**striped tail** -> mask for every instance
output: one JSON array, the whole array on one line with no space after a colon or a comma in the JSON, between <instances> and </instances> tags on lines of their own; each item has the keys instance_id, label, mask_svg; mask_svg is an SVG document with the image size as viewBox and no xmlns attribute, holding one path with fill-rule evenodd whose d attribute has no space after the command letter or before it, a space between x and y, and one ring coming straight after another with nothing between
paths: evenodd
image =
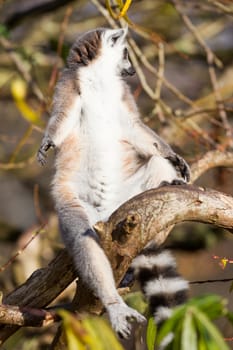
<instances>
[{"instance_id":1,"label":"striped tail","mask_svg":"<svg viewBox=\"0 0 233 350\"><path fill-rule=\"evenodd\" d=\"M187 299L189 286L187 281L185 280L178 274L177 269L176 261L169 251L166 250L162 251L155 247L155 245L150 245L149 247L144 249L141 254L134 259L132 266L135 278L139 281L142 290L147 300L148 300L151 313L154 317L155 323L159 328L163 322L171 316L172 310L174 307L184 303ZM174 336L170 333L164 340L159 349L165 348Z\"/></svg>"}]
</instances>

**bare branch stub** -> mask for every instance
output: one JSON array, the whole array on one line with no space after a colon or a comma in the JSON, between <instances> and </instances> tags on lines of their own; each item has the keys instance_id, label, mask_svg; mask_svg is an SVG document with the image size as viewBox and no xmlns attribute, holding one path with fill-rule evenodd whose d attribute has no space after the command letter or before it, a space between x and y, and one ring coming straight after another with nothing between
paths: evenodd
<instances>
[{"instance_id":1,"label":"bare branch stub","mask_svg":"<svg viewBox=\"0 0 233 350\"><path fill-rule=\"evenodd\" d=\"M0 324L6 324L22 326L39 327L47 326L59 320L59 316L54 312L41 309L35 309L26 307L22 307L9 305L4 305L0 304Z\"/></svg>"}]
</instances>

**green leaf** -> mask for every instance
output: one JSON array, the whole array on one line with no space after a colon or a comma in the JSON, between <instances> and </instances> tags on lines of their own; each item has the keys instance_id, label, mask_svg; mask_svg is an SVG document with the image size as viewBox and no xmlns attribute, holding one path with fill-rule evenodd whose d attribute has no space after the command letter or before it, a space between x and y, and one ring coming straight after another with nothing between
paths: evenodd
<instances>
[{"instance_id":1,"label":"green leaf","mask_svg":"<svg viewBox=\"0 0 233 350\"><path fill-rule=\"evenodd\" d=\"M146 334L146 342L148 350L154 350L155 346L156 335L157 333L157 329L156 325L154 321L154 317L151 316L148 321L147 329Z\"/></svg>"},{"instance_id":2,"label":"green leaf","mask_svg":"<svg viewBox=\"0 0 233 350\"><path fill-rule=\"evenodd\" d=\"M203 312L208 314L208 318L212 320L222 316L227 313L226 312L226 300L217 295L207 295L205 296L197 297L190 300L186 305L189 306L194 306L201 310Z\"/></svg>"},{"instance_id":3,"label":"green leaf","mask_svg":"<svg viewBox=\"0 0 233 350\"><path fill-rule=\"evenodd\" d=\"M195 316L196 320L199 324L199 329L204 337L205 337L206 343L206 344L210 350L229 350L228 346L225 342L222 336L218 330L206 315L201 311L194 307L193 307L192 311L194 316Z\"/></svg>"},{"instance_id":4,"label":"green leaf","mask_svg":"<svg viewBox=\"0 0 233 350\"><path fill-rule=\"evenodd\" d=\"M172 316L167 320L164 323L159 330L158 333L156 341L157 344L160 344L165 336L169 334L170 333L175 333L175 330L178 325L181 323L187 306L183 305L174 310Z\"/></svg>"},{"instance_id":5,"label":"green leaf","mask_svg":"<svg viewBox=\"0 0 233 350\"><path fill-rule=\"evenodd\" d=\"M119 342L111 328L107 322L107 321L101 318L94 317L84 319L82 322L86 329L92 337L94 339L95 339L94 346L87 349L94 350L123 350L123 348Z\"/></svg>"},{"instance_id":6,"label":"green leaf","mask_svg":"<svg viewBox=\"0 0 233 350\"><path fill-rule=\"evenodd\" d=\"M181 339L181 350L188 350L186 349L192 350L196 350L198 349L197 344L197 333L195 327L194 321L193 320L192 309L190 308L186 313L184 318L182 330Z\"/></svg>"}]
</instances>

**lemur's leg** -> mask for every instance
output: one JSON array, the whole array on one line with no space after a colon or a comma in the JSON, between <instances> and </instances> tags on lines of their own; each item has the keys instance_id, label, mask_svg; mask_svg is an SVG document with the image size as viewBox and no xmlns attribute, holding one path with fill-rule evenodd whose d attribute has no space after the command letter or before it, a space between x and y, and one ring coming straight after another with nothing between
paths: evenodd
<instances>
[{"instance_id":1,"label":"lemur's leg","mask_svg":"<svg viewBox=\"0 0 233 350\"><path fill-rule=\"evenodd\" d=\"M134 319L139 322L145 321L145 318L136 311L127 306L117 292L111 267L109 262L104 252L99 244L97 235L89 223L88 217L85 210L74 194L70 189L65 189L63 185L62 192L62 201L56 200L57 208L62 236L67 249L73 258L77 271L88 286L101 300L107 311L113 328L120 336L125 337L129 336L131 330L130 319ZM63 198L66 191L66 200Z\"/></svg>"},{"instance_id":2,"label":"lemur's leg","mask_svg":"<svg viewBox=\"0 0 233 350\"><path fill-rule=\"evenodd\" d=\"M148 162L144 167L144 174L142 180L142 191L150 189L155 188L164 184L184 184L186 183L184 179L179 175L177 175L177 173L176 169L173 165L168 159L158 156L152 156Z\"/></svg>"}]
</instances>

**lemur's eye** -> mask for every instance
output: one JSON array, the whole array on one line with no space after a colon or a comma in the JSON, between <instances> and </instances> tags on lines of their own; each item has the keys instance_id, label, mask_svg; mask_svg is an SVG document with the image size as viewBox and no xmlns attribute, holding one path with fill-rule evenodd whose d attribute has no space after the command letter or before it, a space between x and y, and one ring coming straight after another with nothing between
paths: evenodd
<instances>
[{"instance_id":1,"label":"lemur's eye","mask_svg":"<svg viewBox=\"0 0 233 350\"><path fill-rule=\"evenodd\" d=\"M125 46L123 53L123 59L128 59L128 50Z\"/></svg>"}]
</instances>

